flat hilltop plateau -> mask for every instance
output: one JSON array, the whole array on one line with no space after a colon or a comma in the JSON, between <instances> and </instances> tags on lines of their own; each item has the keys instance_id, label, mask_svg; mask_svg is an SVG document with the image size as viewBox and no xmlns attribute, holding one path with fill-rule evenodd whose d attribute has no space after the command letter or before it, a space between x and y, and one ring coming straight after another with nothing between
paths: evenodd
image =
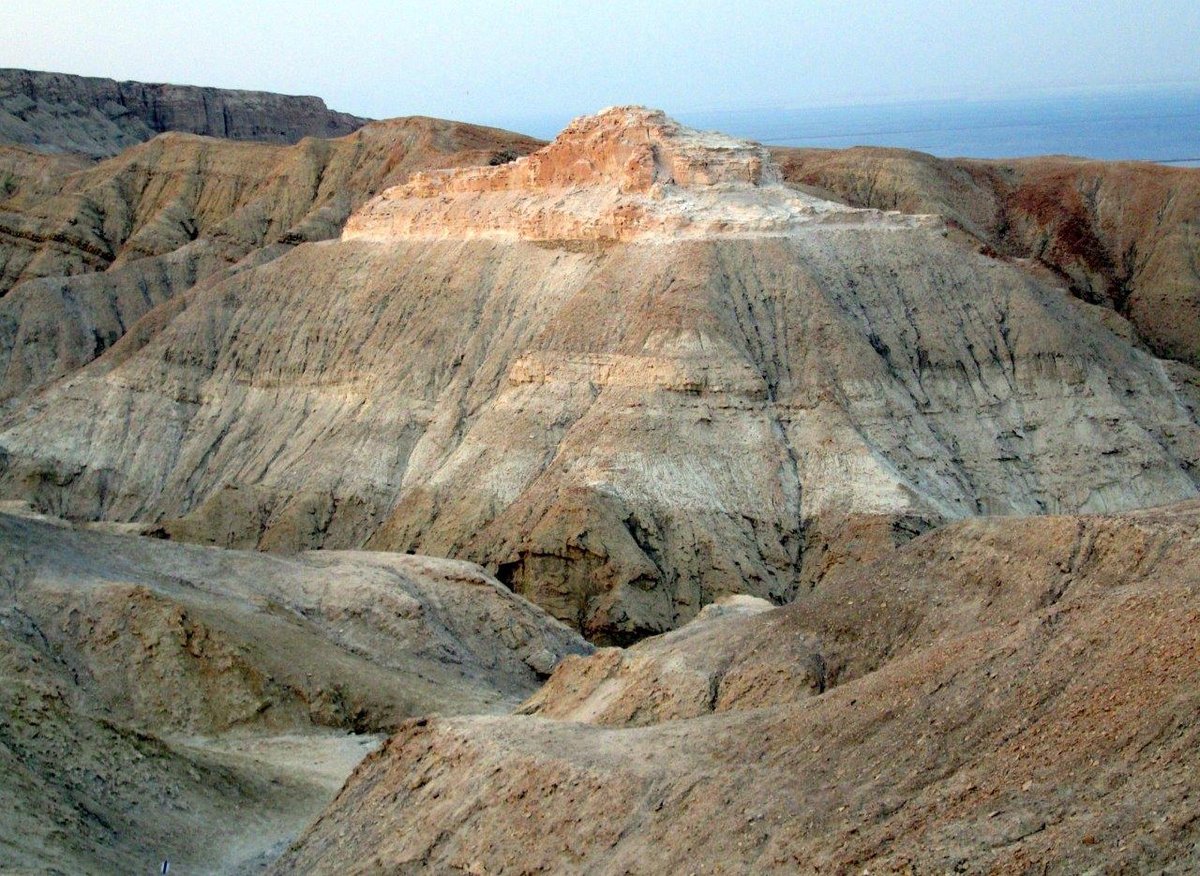
<instances>
[{"instance_id":1,"label":"flat hilltop plateau","mask_svg":"<svg viewBox=\"0 0 1200 876\"><path fill-rule=\"evenodd\" d=\"M328 109L321 98L160 83L146 83L18 69L0 69L0 140L45 152L78 154L105 158L165 131L179 131L234 140L292 143L306 136L335 137L352 132L369 120Z\"/></svg>"},{"instance_id":2,"label":"flat hilltop plateau","mask_svg":"<svg viewBox=\"0 0 1200 876\"><path fill-rule=\"evenodd\" d=\"M294 98L236 98L257 123L202 131L185 111L189 94L39 74L23 79L22 126L0 122L0 320L0 756L11 811L0 819L0 871L138 873L171 859L178 873L1187 872L1197 867L1198 530L1200 494L1200 170L1072 159L950 160L891 149L778 149L680 125L658 110L618 106L576 120L551 142L439 119L342 120L325 132L250 136ZM155 128L127 142L94 119L92 93L128 134L134 99L157 104ZM25 130L74 132L51 149Z\"/></svg>"}]
</instances>

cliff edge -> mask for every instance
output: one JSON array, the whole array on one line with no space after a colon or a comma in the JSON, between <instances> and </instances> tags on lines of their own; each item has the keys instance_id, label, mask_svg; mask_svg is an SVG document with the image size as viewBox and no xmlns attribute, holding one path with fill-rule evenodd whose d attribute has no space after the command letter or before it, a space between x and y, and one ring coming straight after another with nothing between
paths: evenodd
<instances>
[{"instance_id":1,"label":"cliff edge","mask_svg":"<svg viewBox=\"0 0 1200 876\"><path fill-rule=\"evenodd\" d=\"M15 69L0 69L0 139L46 152L76 152L98 158L112 156L161 132L176 131L230 139L293 144L306 136L339 137L355 131L369 120L330 110L319 97L155 83L147 83Z\"/></svg>"}]
</instances>

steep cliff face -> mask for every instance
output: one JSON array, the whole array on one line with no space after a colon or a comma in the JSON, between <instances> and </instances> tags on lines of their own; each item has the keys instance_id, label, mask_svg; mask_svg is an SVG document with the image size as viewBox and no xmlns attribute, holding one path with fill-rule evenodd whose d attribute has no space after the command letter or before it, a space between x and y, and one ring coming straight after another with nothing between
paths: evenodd
<instances>
[{"instance_id":1,"label":"steep cliff face","mask_svg":"<svg viewBox=\"0 0 1200 876\"><path fill-rule=\"evenodd\" d=\"M941 214L996 254L1029 261L1030 268L1043 268L1083 301L1099 304L1130 320L1142 340L1158 355L1200 365L1200 266L1195 255L1200 249L1200 170L1129 162L1102 162L1056 157L1001 161L947 160L900 150L862 148L839 151L792 149L773 149L786 177L857 206Z\"/></svg>"},{"instance_id":2,"label":"steep cliff face","mask_svg":"<svg viewBox=\"0 0 1200 876\"><path fill-rule=\"evenodd\" d=\"M576 123L545 151L507 165L420 177L365 204L339 240L298 246L282 257L192 290L184 308L154 311L100 360L13 410L0 433L3 490L69 516L144 521L186 540L274 549L367 546L471 559L487 566L512 587L599 640L622 642L676 626L722 595L744 591L779 603L827 574L942 521L978 514L1113 510L1194 496L1200 444L1191 371L1156 360L1115 323L1009 262L984 255L936 218L849 208L789 188L760 147L687 131L650 111L622 107Z\"/></svg>"},{"instance_id":3,"label":"steep cliff face","mask_svg":"<svg viewBox=\"0 0 1200 876\"><path fill-rule=\"evenodd\" d=\"M112 156L130 146L169 130L222 138L292 144L305 137L337 138L358 129L368 120L328 109L321 98L168 84L155 84L16 69L0 69L0 140L48 152L74 152L98 158Z\"/></svg>"},{"instance_id":4,"label":"steep cliff face","mask_svg":"<svg viewBox=\"0 0 1200 876\"><path fill-rule=\"evenodd\" d=\"M107 349L149 310L190 287L275 258L299 242L336 237L350 212L377 192L423 169L493 162L533 150L539 142L513 134L433 119L413 118L374 123L338 140L309 139L290 147L230 142L181 134L165 134L99 164L81 169L79 161L11 149L0 153L0 168L11 167L9 191L0 193L0 335L0 400L11 398L72 371Z\"/></svg>"}]
</instances>

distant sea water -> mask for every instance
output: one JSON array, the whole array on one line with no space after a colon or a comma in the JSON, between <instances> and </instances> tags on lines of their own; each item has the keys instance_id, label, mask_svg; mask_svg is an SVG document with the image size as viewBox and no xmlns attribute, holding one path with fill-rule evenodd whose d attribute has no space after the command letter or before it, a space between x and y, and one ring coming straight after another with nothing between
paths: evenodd
<instances>
[{"instance_id":1,"label":"distant sea water","mask_svg":"<svg viewBox=\"0 0 1200 876\"><path fill-rule=\"evenodd\" d=\"M1145 160L1184 166L1200 166L1200 85L997 100L936 101L807 108L668 112L681 122L696 128L719 131L773 145L843 148L859 145L901 147L945 157L1003 158L1055 154L1111 160ZM520 129L542 137L552 137L566 121L540 119Z\"/></svg>"}]
</instances>

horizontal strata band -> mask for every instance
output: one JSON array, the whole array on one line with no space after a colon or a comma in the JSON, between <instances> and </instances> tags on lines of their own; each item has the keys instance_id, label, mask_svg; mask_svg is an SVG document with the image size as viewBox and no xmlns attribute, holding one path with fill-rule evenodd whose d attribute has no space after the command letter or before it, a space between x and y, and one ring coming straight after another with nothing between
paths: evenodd
<instances>
[{"instance_id":1,"label":"horizontal strata band","mask_svg":"<svg viewBox=\"0 0 1200 876\"><path fill-rule=\"evenodd\" d=\"M934 216L910 216L850 207L808 195L784 185L780 170L764 146L681 126L658 111L621 106L576 120L552 143L533 154L499 166L416 174L410 181L383 192L350 217L342 235L344 240L456 239L607 240L621 241L787 235L833 225L893 229L943 226Z\"/></svg>"}]
</instances>

